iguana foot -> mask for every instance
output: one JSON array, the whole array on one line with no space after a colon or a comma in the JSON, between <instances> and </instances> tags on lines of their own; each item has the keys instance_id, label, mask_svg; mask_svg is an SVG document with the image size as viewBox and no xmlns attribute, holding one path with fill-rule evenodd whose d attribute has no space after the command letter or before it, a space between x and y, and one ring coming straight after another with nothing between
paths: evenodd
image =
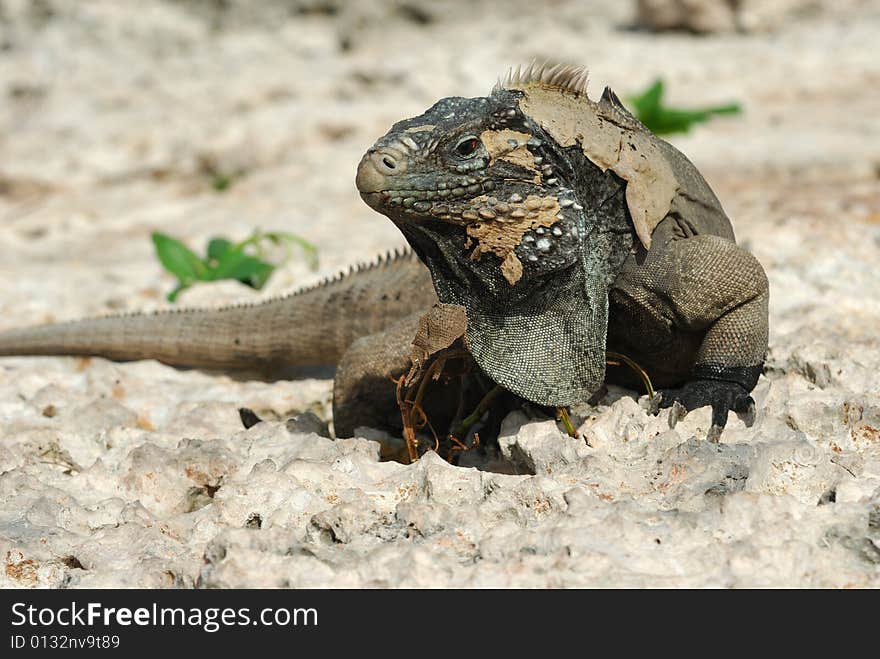
<instances>
[{"instance_id":1,"label":"iguana foot","mask_svg":"<svg viewBox=\"0 0 880 659\"><path fill-rule=\"evenodd\" d=\"M748 428L753 424L755 415L755 403L748 390L738 383L720 380L694 380L677 389L668 389L658 392L659 398L656 402L659 408L671 408L669 419L671 428L690 411L706 406L712 406L712 424L707 437L708 441L717 442L727 421L729 411L734 411L744 422Z\"/></svg>"}]
</instances>

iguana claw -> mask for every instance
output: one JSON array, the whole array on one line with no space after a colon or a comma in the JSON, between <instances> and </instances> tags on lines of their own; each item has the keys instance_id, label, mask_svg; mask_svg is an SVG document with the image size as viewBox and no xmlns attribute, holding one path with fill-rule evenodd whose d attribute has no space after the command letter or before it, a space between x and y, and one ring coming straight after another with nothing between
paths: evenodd
<instances>
[{"instance_id":1,"label":"iguana claw","mask_svg":"<svg viewBox=\"0 0 880 659\"><path fill-rule=\"evenodd\" d=\"M659 414L660 404L662 397L659 392L655 392L652 397L648 398L644 404L643 403L644 408L648 414L655 416Z\"/></svg>"},{"instance_id":2,"label":"iguana claw","mask_svg":"<svg viewBox=\"0 0 880 659\"><path fill-rule=\"evenodd\" d=\"M660 398L658 402L658 408L671 408L669 418L670 427L674 427L679 420L685 417L688 412L708 405L712 407L712 425L707 435L709 441L718 442L726 424L729 411L734 411L744 422L747 426L751 426L755 417L755 402L744 387L736 383L722 380L712 380L704 379L689 382L679 389L668 389L658 392Z\"/></svg>"},{"instance_id":3,"label":"iguana claw","mask_svg":"<svg viewBox=\"0 0 880 659\"><path fill-rule=\"evenodd\" d=\"M688 411L680 402L675 400L670 407L668 418L669 425L671 429L675 428L679 420L683 419L687 415ZM662 393L660 402L662 403Z\"/></svg>"}]
</instances>

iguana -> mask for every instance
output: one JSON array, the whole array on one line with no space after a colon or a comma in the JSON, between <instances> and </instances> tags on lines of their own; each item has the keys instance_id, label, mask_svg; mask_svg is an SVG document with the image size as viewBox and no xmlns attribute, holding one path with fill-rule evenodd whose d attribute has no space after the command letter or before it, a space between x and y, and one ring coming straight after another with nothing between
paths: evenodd
<instances>
[{"instance_id":1,"label":"iguana","mask_svg":"<svg viewBox=\"0 0 880 659\"><path fill-rule=\"evenodd\" d=\"M367 205L392 219L412 248L300 292L253 305L114 316L0 333L0 355L97 355L119 360L154 358L172 365L219 368L335 363L334 418L337 436L348 436L357 425L387 425L397 411L391 375L406 372L421 317L437 304L465 311L464 344L482 375L523 399L542 406L565 406L590 399L606 378L606 349L625 354L640 365L661 389L659 404L687 411L710 404L713 411L710 439L717 439L731 410L748 416L755 406L750 395L762 370L768 342L768 281L757 259L736 245L730 222L708 184L685 156L637 122L608 87L596 103L586 94L587 72L579 67L534 65L513 71L484 98L443 98L420 116L397 123L366 152L358 167L356 184Z\"/></svg>"}]
</instances>

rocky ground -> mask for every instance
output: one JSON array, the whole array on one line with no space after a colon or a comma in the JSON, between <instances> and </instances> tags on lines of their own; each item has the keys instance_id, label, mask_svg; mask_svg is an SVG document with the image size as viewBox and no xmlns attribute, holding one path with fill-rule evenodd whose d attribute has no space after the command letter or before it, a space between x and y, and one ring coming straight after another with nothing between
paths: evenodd
<instances>
[{"instance_id":1,"label":"rocky ground","mask_svg":"<svg viewBox=\"0 0 880 659\"><path fill-rule=\"evenodd\" d=\"M379 461L379 444L366 438L328 439L329 380L268 383L170 368L156 363L52 358L0 359L0 584L7 587L472 586L879 586L880 574L880 117L879 2L782 3L795 8L766 22L746 17L732 30L710 35L637 29L635 3L436 2L182 1L130 3L0 0L0 325L4 328L120 310L161 306L173 283L156 261L148 234L160 229L199 246L216 234L242 238L256 227L297 232L320 247L320 272L290 262L260 294L230 282L196 288L183 294L182 303L211 303L278 293L403 243L394 226L361 203L352 181L360 154L398 118L418 113L442 95L483 95L508 65L543 56L589 64L594 96L605 83L627 95L663 75L671 104L696 106L738 99L746 111L672 140L703 170L734 220L739 239L762 260L771 282L771 340L767 369L755 392L759 419L750 430L733 418L718 445L704 442L709 410L696 411L671 429L668 417L647 416L634 393L613 389L598 407L578 410L582 441L565 437L552 421L534 422L515 413L504 422L500 460L481 469L452 467L431 453L412 466ZM256 410L266 421L244 430L237 408ZM232 182L223 193L212 188L220 177Z\"/></svg>"}]
</instances>

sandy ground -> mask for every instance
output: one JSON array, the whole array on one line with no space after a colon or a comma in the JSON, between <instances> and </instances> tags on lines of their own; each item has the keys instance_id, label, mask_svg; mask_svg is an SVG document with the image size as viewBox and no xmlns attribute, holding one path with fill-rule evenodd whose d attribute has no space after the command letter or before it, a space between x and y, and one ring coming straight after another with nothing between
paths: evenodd
<instances>
[{"instance_id":1,"label":"sandy ground","mask_svg":"<svg viewBox=\"0 0 880 659\"><path fill-rule=\"evenodd\" d=\"M708 410L696 411L672 429L666 416L648 417L632 393L617 391L578 418L586 441L565 438L553 423L508 417L500 443L512 474L453 467L431 454L411 466L378 461L378 445L364 438L333 442L312 418L284 422L308 410L327 420L331 384L326 380L262 383L142 363L47 358L0 359L0 585L9 587L158 586L880 586L880 116L879 3L854 1L792 13L774 30L701 36L633 30L633 8L625 2L438 2L423 6L403 3L265 2L148 2L0 0L0 328L159 305L174 283L156 261L148 234L160 229L199 246L217 234L243 238L256 227L297 232L320 247L320 271L290 262L260 294L227 282L187 291L181 302L208 303L273 294L310 282L404 242L390 222L366 208L353 186L354 169L363 151L397 119L419 113L443 95L484 95L507 66L540 57L588 63L595 96L606 83L625 95L663 75L671 104L700 105L739 99L746 111L673 140L703 171L734 220L738 238L763 262L771 283L771 342L766 372L755 392L759 421L749 430L733 419L718 446L704 442ZM267 421L245 431L236 411L241 405L258 411ZM210 185L218 175L233 176L231 188L219 194Z\"/></svg>"}]
</instances>

